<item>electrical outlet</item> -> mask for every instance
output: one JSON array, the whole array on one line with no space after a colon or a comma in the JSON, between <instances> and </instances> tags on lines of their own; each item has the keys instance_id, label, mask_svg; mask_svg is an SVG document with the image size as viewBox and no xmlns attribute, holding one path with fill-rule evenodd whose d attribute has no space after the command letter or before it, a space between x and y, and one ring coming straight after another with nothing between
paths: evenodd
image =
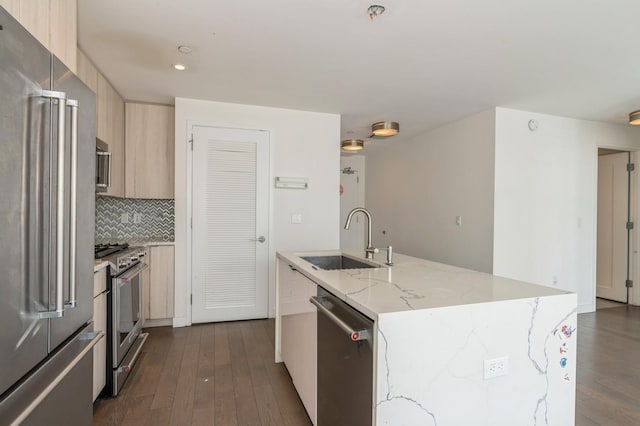
<instances>
[{"instance_id":1,"label":"electrical outlet","mask_svg":"<svg viewBox=\"0 0 640 426\"><path fill-rule=\"evenodd\" d=\"M143 215L139 213L134 213L133 216L133 223L135 224L139 224L143 221L142 220Z\"/></svg>"},{"instance_id":2,"label":"electrical outlet","mask_svg":"<svg viewBox=\"0 0 640 426\"><path fill-rule=\"evenodd\" d=\"M291 223L294 224L302 224L303 222L303 218L301 213L296 213L291 215Z\"/></svg>"},{"instance_id":3,"label":"electrical outlet","mask_svg":"<svg viewBox=\"0 0 640 426\"><path fill-rule=\"evenodd\" d=\"M509 359L508 355L503 357L488 360L484 360L484 378L485 380L506 375L509 373Z\"/></svg>"},{"instance_id":4,"label":"electrical outlet","mask_svg":"<svg viewBox=\"0 0 640 426\"><path fill-rule=\"evenodd\" d=\"M124 224L129 223L129 214L127 213L122 213L121 215L120 222Z\"/></svg>"},{"instance_id":5,"label":"electrical outlet","mask_svg":"<svg viewBox=\"0 0 640 426\"><path fill-rule=\"evenodd\" d=\"M456 226L462 226L462 216L458 216L460 215L456 216Z\"/></svg>"}]
</instances>

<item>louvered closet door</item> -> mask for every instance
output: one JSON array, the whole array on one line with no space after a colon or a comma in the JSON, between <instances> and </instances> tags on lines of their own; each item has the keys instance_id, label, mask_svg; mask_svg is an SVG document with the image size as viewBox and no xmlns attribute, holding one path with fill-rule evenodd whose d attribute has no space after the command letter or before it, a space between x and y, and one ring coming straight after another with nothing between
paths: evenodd
<instances>
[{"instance_id":1,"label":"louvered closet door","mask_svg":"<svg viewBox=\"0 0 640 426\"><path fill-rule=\"evenodd\" d=\"M194 127L192 206L193 215L192 246L192 323L261 318L268 317L268 247L269 133L264 131L202 127Z\"/></svg>"}]
</instances>

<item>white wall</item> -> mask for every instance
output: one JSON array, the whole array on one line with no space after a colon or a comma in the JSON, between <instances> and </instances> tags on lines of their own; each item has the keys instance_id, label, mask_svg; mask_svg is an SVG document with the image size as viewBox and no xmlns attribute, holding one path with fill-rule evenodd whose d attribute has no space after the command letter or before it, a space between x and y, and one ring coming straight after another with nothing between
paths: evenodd
<instances>
[{"instance_id":1,"label":"white wall","mask_svg":"<svg viewBox=\"0 0 640 426\"><path fill-rule=\"evenodd\" d=\"M630 150L640 149L640 130L626 125L616 125L572 119L501 108L496 108L495 166L494 249L493 270L494 274L578 292L579 312L586 312L595 310L596 207L597 171L597 147L606 147ZM534 133L528 129L528 122L531 118L537 120L540 126Z\"/></svg>"},{"instance_id":2,"label":"white wall","mask_svg":"<svg viewBox=\"0 0 640 426\"><path fill-rule=\"evenodd\" d=\"M449 124L416 137L406 143L394 144L391 139L387 148L366 154L367 177L366 190L366 207L372 212L374 229L373 245L379 247L391 244L396 252L481 271L491 272L493 263L494 128L495 122L495 111L491 109ZM456 226L456 216L462 216L462 226Z\"/></svg>"},{"instance_id":3,"label":"white wall","mask_svg":"<svg viewBox=\"0 0 640 426\"><path fill-rule=\"evenodd\" d=\"M340 246L341 250L362 250L366 247L365 240L365 228L366 220L361 214L357 214L352 221L349 231L344 229L344 224L349 213L353 208L365 206L365 185L366 181L365 164L365 157L361 155L342 155L340 161L340 166L341 170L348 167L355 171L353 174L340 173L340 182L344 190L340 198Z\"/></svg>"},{"instance_id":4,"label":"white wall","mask_svg":"<svg viewBox=\"0 0 640 426\"><path fill-rule=\"evenodd\" d=\"M269 290L269 315L274 316L275 300L275 252L284 250L337 249L339 245L339 161L340 115L245 105L176 98L175 105L175 117L176 235L176 282L174 327L191 324L190 306L186 304L191 290L189 264L190 247L188 193L190 180L188 135L190 126L195 124L225 127L266 130L270 132L271 164L271 181L276 176L309 178L309 188L305 190L274 189L271 183L269 249L270 253ZM303 224L291 224L291 216L295 213L303 214Z\"/></svg>"}]
</instances>

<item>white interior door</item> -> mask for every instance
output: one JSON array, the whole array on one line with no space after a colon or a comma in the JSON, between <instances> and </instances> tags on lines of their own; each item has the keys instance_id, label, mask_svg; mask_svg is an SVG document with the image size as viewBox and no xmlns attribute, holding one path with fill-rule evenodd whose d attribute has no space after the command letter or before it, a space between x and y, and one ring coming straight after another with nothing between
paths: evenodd
<instances>
[{"instance_id":1,"label":"white interior door","mask_svg":"<svg viewBox=\"0 0 640 426\"><path fill-rule=\"evenodd\" d=\"M269 133L264 131L194 126L193 130L192 257L192 323L264 318L268 316L268 251Z\"/></svg>"},{"instance_id":2,"label":"white interior door","mask_svg":"<svg viewBox=\"0 0 640 426\"><path fill-rule=\"evenodd\" d=\"M628 157L627 151L614 154L602 155L598 157L597 242L596 295L599 297L627 303L627 290L626 286L628 253L626 224L628 219L628 173L627 169Z\"/></svg>"}]
</instances>

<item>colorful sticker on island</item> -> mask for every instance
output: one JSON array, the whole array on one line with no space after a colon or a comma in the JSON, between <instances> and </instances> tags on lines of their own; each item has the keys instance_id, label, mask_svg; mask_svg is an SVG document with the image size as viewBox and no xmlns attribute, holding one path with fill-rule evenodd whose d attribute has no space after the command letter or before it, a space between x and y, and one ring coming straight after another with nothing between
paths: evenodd
<instances>
[{"instance_id":1,"label":"colorful sticker on island","mask_svg":"<svg viewBox=\"0 0 640 426\"><path fill-rule=\"evenodd\" d=\"M576 329L576 328L570 325L565 324L564 323L560 329L556 328L553 332L554 336L558 336L560 339L571 338Z\"/></svg>"}]
</instances>

